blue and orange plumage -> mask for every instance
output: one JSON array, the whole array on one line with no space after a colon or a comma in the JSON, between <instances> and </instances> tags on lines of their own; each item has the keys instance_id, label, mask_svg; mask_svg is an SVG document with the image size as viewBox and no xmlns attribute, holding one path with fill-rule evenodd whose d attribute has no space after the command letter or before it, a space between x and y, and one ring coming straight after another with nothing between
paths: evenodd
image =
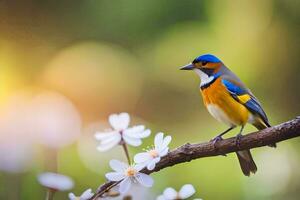
<instances>
[{"instance_id":1,"label":"blue and orange plumage","mask_svg":"<svg viewBox=\"0 0 300 200\"><path fill-rule=\"evenodd\" d=\"M230 128L216 137L216 139L221 139L221 136L238 126L242 126L240 134L247 122L259 129L263 129L270 126L268 119L261 105L256 98L237 76L226 67L223 62L213 55L207 54L198 57L191 63L180 69L187 70L194 70L199 75L201 80L200 89L204 103L207 109L212 116L219 121L227 124ZM250 176L250 172L255 173L257 169L249 149L243 151L238 151L237 155L243 172L246 176Z\"/></svg>"}]
</instances>

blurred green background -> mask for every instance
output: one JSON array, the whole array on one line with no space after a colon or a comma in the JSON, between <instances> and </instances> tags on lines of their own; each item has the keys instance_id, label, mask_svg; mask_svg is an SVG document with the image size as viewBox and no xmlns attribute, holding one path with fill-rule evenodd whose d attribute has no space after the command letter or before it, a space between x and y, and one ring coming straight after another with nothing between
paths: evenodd
<instances>
[{"instance_id":1,"label":"blurred green background","mask_svg":"<svg viewBox=\"0 0 300 200\"><path fill-rule=\"evenodd\" d=\"M293 118L300 114L300 68L299 45L300 23L300 0L238 0L184 0L147 1L143 0L83 0L64 1L30 0L26 1L0 0L0 106L0 199L12 200L17 199L44 199L45 191L37 182L36 175L41 172L54 169L73 178L76 184L73 191L77 194L90 187L95 190L104 180L104 173L109 171L108 161L112 158L126 160L120 148L116 148L104 154L96 151L95 132L108 128L107 118L110 113L127 112L132 116L132 125L143 123L152 130L152 136L146 139L142 147L134 148L130 147L130 153L133 154L152 144L153 135L157 132L162 131L174 137L170 147L174 148L186 142L197 142L206 141L227 128L210 117L204 107L198 90L199 78L193 73L178 71L179 67L193 60L196 56L207 53L215 54L244 81L261 102L270 119L271 124L277 124ZM300 154L299 139L281 142L275 150L267 147L253 150L258 169L257 175L248 178L243 176L239 168L236 156L206 158L168 168L153 175L156 184L150 191L138 190L150 199L159 194L169 185L178 189L185 183L192 183L197 191L196 196L204 199L259 200L299 200L300 190ZM60 142L56 161L53 147L47 143L50 139L41 139L35 134L58 133L53 143ZM67 199L67 192L57 193L56 199ZM249 125L247 131L255 131Z\"/></svg>"}]
</instances>

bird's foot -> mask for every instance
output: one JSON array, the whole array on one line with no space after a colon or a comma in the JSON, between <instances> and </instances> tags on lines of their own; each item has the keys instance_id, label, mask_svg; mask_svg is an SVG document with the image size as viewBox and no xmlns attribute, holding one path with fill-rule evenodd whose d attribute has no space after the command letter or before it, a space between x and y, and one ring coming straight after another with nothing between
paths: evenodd
<instances>
[{"instance_id":1,"label":"bird's foot","mask_svg":"<svg viewBox=\"0 0 300 200\"><path fill-rule=\"evenodd\" d=\"M216 143L223 140L222 136L219 135L217 136L210 141L212 142L215 149L219 148L217 147ZM228 156L226 154L222 154L224 156Z\"/></svg>"},{"instance_id":2,"label":"bird's foot","mask_svg":"<svg viewBox=\"0 0 300 200\"><path fill-rule=\"evenodd\" d=\"M239 134L236 135L236 137L235 141L236 145L238 148L239 150L240 148L240 141L243 136L240 132Z\"/></svg>"},{"instance_id":3,"label":"bird's foot","mask_svg":"<svg viewBox=\"0 0 300 200\"><path fill-rule=\"evenodd\" d=\"M211 140L209 141L213 142L214 147L215 145L215 144L219 141L223 140L222 136L218 136L220 135L217 136Z\"/></svg>"}]
</instances>

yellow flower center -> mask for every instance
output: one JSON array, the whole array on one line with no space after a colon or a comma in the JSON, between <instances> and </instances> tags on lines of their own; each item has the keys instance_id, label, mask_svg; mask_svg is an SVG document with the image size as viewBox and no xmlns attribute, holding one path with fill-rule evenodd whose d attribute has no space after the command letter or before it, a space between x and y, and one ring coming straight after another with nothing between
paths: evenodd
<instances>
[{"instance_id":1,"label":"yellow flower center","mask_svg":"<svg viewBox=\"0 0 300 200\"><path fill-rule=\"evenodd\" d=\"M158 157L158 152L154 149L153 149L149 151L150 156L154 158L157 157Z\"/></svg>"},{"instance_id":2,"label":"yellow flower center","mask_svg":"<svg viewBox=\"0 0 300 200\"><path fill-rule=\"evenodd\" d=\"M175 198L175 200L182 200L179 195L179 194L178 192Z\"/></svg>"},{"instance_id":3,"label":"yellow flower center","mask_svg":"<svg viewBox=\"0 0 300 200\"><path fill-rule=\"evenodd\" d=\"M137 172L133 167L129 167L126 171L126 173L125 171L126 176L130 177L135 176Z\"/></svg>"}]
</instances>

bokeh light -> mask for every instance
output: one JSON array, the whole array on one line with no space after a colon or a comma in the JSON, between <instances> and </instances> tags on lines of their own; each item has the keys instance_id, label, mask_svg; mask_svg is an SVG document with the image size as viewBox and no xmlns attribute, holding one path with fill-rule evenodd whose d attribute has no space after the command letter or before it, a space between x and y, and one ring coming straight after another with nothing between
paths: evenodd
<instances>
[{"instance_id":1,"label":"bokeh light","mask_svg":"<svg viewBox=\"0 0 300 200\"><path fill-rule=\"evenodd\" d=\"M59 148L72 143L77 139L81 132L81 120L80 116L78 112L74 106L68 99L61 95L54 93L47 92L49 93L42 93L37 95L32 99L31 106L31 125L32 131L35 136L41 144L54 148Z\"/></svg>"},{"instance_id":2,"label":"bokeh light","mask_svg":"<svg viewBox=\"0 0 300 200\"><path fill-rule=\"evenodd\" d=\"M32 147L33 141L33 136L30 131L31 125L29 119L31 119L29 114L30 114L29 106L31 98L30 94L23 91L18 91L9 97L6 102L1 105L0 114L0 170L11 172L21 172L25 171L29 169L33 166L34 160L34 148Z\"/></svg>"},{"instance_id":3,"label":"bokeh light","mask_svg":"<svg viewBox=\"0 0 300 200\"><path fill-rule=\"evenodd\" d=\"M82 42L73 45L62 50L50 61L42 75L41 79L41 83L47 87L61 91L69 96L83 109L84 113L90 113L90 116L85 116L88 118L94 118L100 115L105 110L108 114L112 110L117 110L123 108L132 109L136 104L141 92L142 82L144 74L142 73L135 58L123 49L114 45L110 45L93 42Z\"/></svg>"},{"instance_id":4,"label":"bokeh light","mask_svg":"<svg viewBox=\"0 0 300 200\"><path fill-rule=\"evenodd\" d=\"M76 184L73 193L78 194L88 188L96 189L105 179L104 174L109 170L108 161L114 159L126 160L121 148L115 148L105 153L101 153L96 150L97 142L94 138L95 131L102 131L109 127L107 116L112 113L128 112L133 117L132 124L145 124L152 132L152 136L146 139L140 148L128 148L132 155L153 144L154 134L161 131L172 136L171 149L185 143L206 141L228 128L213 119L207 112L199 95L199 78L194 74L180 71L179 67L192 61L195 57L205 53L212 53L222 59L226 65L236 73L262 103L272 125L278 124L299 115L300 107L299 58L299 14L300 4L294 0L279 1L263 0L246 1L193 0L185 1L176 0L128 1L123 0L111 1L42 1L27 1L29 2L0 1L0 178L0 199L43 199L45 190L36 182L36 175L52 166L57 172L71 176ZM150 200L169 186L177 188L186 183L192 183L198 192L194 195L205 199L253 199L264 200L299 199L300 177L298 170L300 161L297 157L300 151L298 139L294 139L279 144L277 149L261 148L252 151L258 166L257 174L249 178L243 177L234 154L223 157L206 158L165 169L153 175L156 183L151 190L143 191L139 189L133 190L137 200L147 196ZM56 193L55 199L67 199L67 193ZM256 130L249 125L244 133ZM234 131L227 136L236 135Z\"/></svg>"}]
</instances>

